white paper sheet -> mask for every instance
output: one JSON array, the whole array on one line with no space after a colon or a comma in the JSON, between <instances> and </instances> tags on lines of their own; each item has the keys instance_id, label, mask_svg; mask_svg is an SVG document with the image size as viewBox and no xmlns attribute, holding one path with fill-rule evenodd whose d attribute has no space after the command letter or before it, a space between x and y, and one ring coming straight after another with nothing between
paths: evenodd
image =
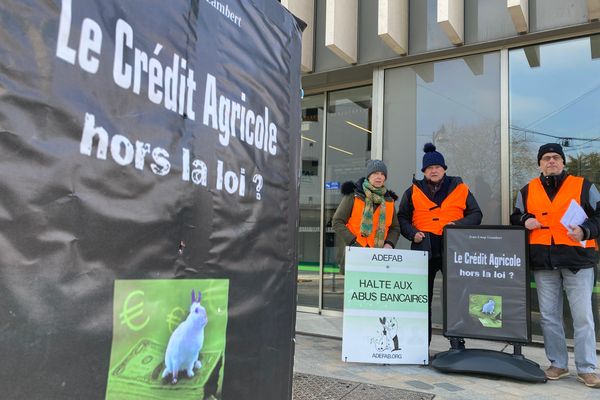
<instances>
[{"instance_id":1,"label":"white paper sheet","mask_svg":"<svg viewBox=\"0 0 600 400\"><path fill-rule=\"evenodd\" d=\"M573 232L569 225L577 226L582 224L588 217L584 210L576 201L572 199L560 222L569 232ZM581 241L581 246L585 247L587 241Z\"/></svg>"}]
</instances>

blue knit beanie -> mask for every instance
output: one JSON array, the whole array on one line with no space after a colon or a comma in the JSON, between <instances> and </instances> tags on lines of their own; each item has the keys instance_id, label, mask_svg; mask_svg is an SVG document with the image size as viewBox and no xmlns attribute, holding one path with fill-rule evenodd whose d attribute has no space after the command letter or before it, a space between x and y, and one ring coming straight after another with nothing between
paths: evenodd
<instances>
[{"instance_id":1,"label":"blue knit beanie","mask_svg":"<svg viewBox=\"0 0 600 400\"><path fill-rule=\"evenodd\" d=\"M431 143L426 143L423 149L424 153L422 167L421 171L424 172L427 167L434 165L438 165L444 168L444 170L447 170L447 166L445 164L444 158L442 154L436 151L436 146Z\"/></svg>"}]
</instances>

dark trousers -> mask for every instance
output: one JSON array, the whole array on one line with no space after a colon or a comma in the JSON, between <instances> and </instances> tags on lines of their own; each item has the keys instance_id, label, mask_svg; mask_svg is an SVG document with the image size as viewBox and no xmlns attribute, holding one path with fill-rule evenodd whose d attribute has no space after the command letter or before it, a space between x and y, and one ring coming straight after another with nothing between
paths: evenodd
<instances>
[{"instance_id":1,"label":"dark trousers","mask_svg":"<svg viewBox=\"0 0 600 400\"><path fill-rule=\"evenodd\" d=\"M428 283L428 292L429 296L428 300L429 322L429 344L431 343L432 333L432 304L434 284L437 272L439 271L443 273L442 270L442 257L433 257L429 260L428 267L429 276Z\"/></svg>"}]
</instances>

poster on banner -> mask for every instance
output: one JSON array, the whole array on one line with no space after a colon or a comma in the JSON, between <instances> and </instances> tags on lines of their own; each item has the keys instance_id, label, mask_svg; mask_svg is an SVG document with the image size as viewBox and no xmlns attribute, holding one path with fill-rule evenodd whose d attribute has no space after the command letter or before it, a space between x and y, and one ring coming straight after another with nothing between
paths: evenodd
<instances>
[{"instance_id":1,"label":"poster on banner","mask_svg":"<svg viewBox=\"0 0 600 400\"><path fill-rule=\"evenodd\" d=\"M176 390L189 398L240 399L283 399L291 397L296 299L301 84L300 61L303 23L275 0L164 1L156 0L5 0L0 3L0 309L4 312L0 339L2 399L74 399L123 398L135 380L137 398L171 398ZM177 309L176 318L189 318L191 290L200 291L208 319L203 350L190 373L181 373L175 383L170 369L164 374L156 362L168 352L167 332L174 328L172 310ZM125 293L130 293L129 309L123 305Z\"/></svg>"},{"instance_id":2,"label":"poster on banner","mask_svg":"<svg viewBox=\"0 0 600 400\"><path fill-rule=\"evenodd\" d=\"M229 281L224 279L188 279L184 280L115 280L113 315L113 335L106 398L117 400L151 398L195 399L202 398L221 398L226 354L227 302Z\"/></svg>"},{"instance_id":3,"label":"poster on banner","mask_svg":"<svg viewBox=\"0 0 600 400\"><path fill-rule=\"evenodd\" d=\"M419 251L346 247L346 262L344 296L342 361L387 364L428 364L428 282L427 253Z\"/></svg>"},{"instance_id":4,"label":"poster on banner","mask_svg":"<svg viewBox=\"0 0 600 400\"><path fill-rule=\"evenodd\" d=\"M530 341L529 297L528 293L529 277L527 263L526 231L519 227L493 226L470 227L448 226L445 233L445 248L444 283L445 303L444 323L446 335L464 337L526 343Z\"/></svg>"}]
</instances>

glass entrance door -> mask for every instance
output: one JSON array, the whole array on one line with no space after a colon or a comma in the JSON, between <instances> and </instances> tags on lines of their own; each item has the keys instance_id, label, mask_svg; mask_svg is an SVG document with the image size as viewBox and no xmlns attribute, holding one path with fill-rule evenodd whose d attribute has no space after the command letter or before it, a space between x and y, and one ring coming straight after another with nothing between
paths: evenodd
<instances>
[{"instance_id":1,"label":"glass entrance door","mask_svg":"<svg viewBox=\"0 0 600 400\"><path fill-rule=\"evenodd\" d=\"M300 186L300 218L298 250L299 257L298 274L298 306L342 311L344 283L343 264L344 245L336 236L332 228L331 220L341 200L341 185L347 181L355 181L364 175L367 161L371 158L371 150L372 86L366 86L305 97L302 102L301 148L302 170Z\"/></svg>"},{"instance_id":2,"label":"glass entrance door","mask_svg":"<svg viewBox=\"0 0 600 400\"><path fill-rule=\"evenodd\" d=\"M342 198L340 190L343 183L347 181L355 181L364 176L367 162L371 157L371 123L372 109L371 105L372 93L372 86L367 86L351 89L329 92L327 115L326 146L324 219L325 223L323 246L324 271L323 276L323 309L342 310L344 289L343 258L345 246L332 230L331 223L332 218Z\"/></svg>"},{"instance_id":3,"label":"glass entrance door","mask_svg":"<svg viewBox=\"0 0 600 400\"><path fill-rule=\"evenodd\" d=\"M320 276L321 207L322 157L324 126L324 94L312 96L306 96L302 101L301 150L301 169L299 206L300 210L298 242L299 269L298 274L298 306L319 307Z\"/></svg>"}]
</instances>

